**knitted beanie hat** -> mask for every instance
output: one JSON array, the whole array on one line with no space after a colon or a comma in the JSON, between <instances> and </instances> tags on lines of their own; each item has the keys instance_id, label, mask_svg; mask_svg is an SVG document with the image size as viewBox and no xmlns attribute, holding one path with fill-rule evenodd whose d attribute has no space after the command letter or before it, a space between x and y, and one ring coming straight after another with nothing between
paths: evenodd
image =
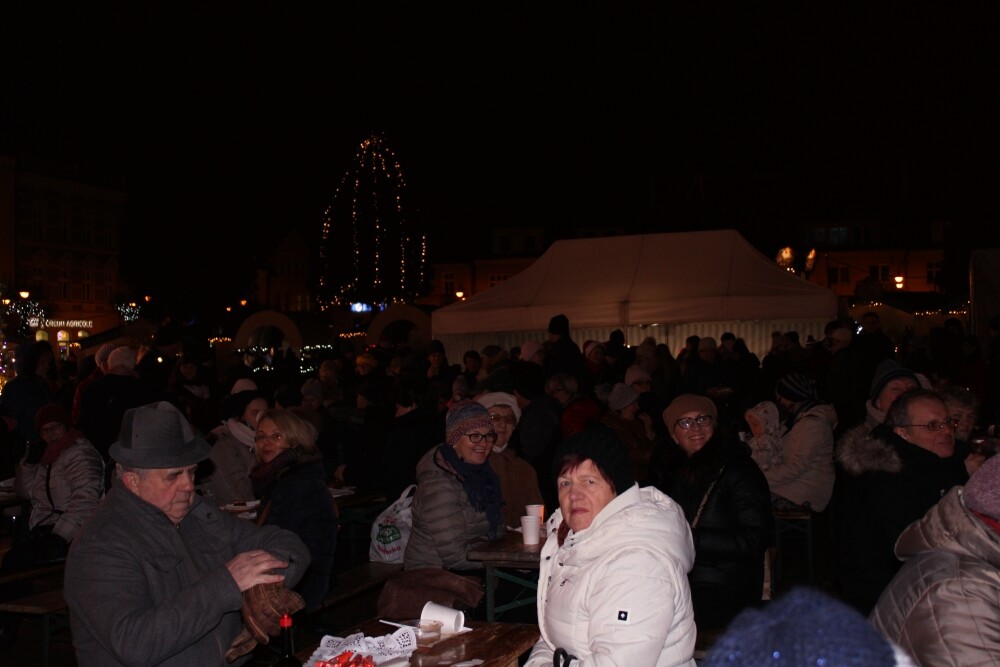
<instances>
[{"instance_id":1,"label":"knitted beanie hat","mask_svg":"<svg viewBox=\"0 0 1000 667\"><path fill-rule=\"evenodd\" d=\"M514 415L515 419L519 422L521 418L521 410L517 403L517 399L510 393L499 391L484 394L478 397L476 401L488 409L497 406L505 406L511 409Z\"/></svg>"},{"instance_id":2,"label":"knitted beanie hat","mask_svg":"<svg viewBox=\"0 0 1000 667\"><path fill-rule=\"evenodd\" d=\"M761 609L748 608L736 616L705 657L704 667L727 667L731 665L785 665L792 666L821 665L825 667L882 666L911 663L856 610L816 589L801 587L793 590Z\"/></svg>"},{"instance_id":3,"label":"knitted beanie hat","mask_svg":"<svg viewBox=\"0 0 1000 667\"><path fill-rule=\"evenodd\" d=\"M609 408L616 411L621 410L638 400L639 395L632 387L627 384L617 382L614 386L608 399L608 404Z\"/></svg>"},{"instance_id":4,"label":"knitted beanie hat","mask_svg":"<svg viewBox=\"0 0 1000 667\"><path fill-rule=\"evenodd\" d=\"M970 477L963 490L963 498L967 508L1000 521L1000 456L995 455L987 459L975 473Z\"/></svg>"},{"instance_id":5,"label":"knitted beanie hat","mask_svg":"<svg viewBox=\"0 0 1000 667\"><path fill-rule=\"evenodd\" d=\"M477 428L494 431L488 409L479 403L472 401L467 401L453 405L446 415L446 443L454 447L464 434L468 433Z\"/></svg>"},{"instance_id":6,"label":"knitted beanie hat","mask_svg":"<svg viewBox=\"0 0 1000 667\"><path fill-rule=\"evenodd\" d=\"M548 327L548 333L565 336L569 336L569 319L563 314L559 314L551 318Z\"/></svg>"},{"instance_id":7,"label":"knitted beanie hat","mask_svg":"<svg viewBox=\"0 0 1000 667\"><path fill-rule=\"evenodd\" d=\"M672 432L675 423L684 414L688 412L695 412L712 416L713 420L717 419L717 409L714 402L709 398L705 396L693 394L682 394L674 399L663 412L663 419L668 429Z\"/></svg>"},{"instance_id":8,"label":"knitted beanie hat","mask_svg":"<svg viewBox=\"0 0 1000 667\"><path fill-rule=\"evenodd\" d=\"M817 399L817 389L814 381L805 374L797 372L793 372L787 374L778 380L775 390L776 395L787 399L795 403Z\"/></svg>"},{"instance_id":9,"label":"knitted beanie hat","mask_svg":"<svg viewBox=\"0 0 1000 667\"><path fill-rule=\"evenodd\" d=\"M612 481L617 495L634 486L635 481L625 445L613 430L602 424L595 424L570 436L560 445L553 460L553 477L557 478L562 468L564 459L570 455L575 455L580 462L589 459Z\"/></svg>"},{"instance_id":10,"label":"knitted beanie hat","mask_svg":"<svg viewBox=\"0 0 1000 667\"><path fill-rule=\"evenodd\" d=\"M72 425L70 417L66 410L61 404L55 403L51 403L41 406L36 414L35 421L36 430L40 431L43 426L49 423L58 422L68 427Z\"/></svg>"},{"instance_id":11,"label":"knitted beanie hat","mask_svg":"<svg viewBox=\"0 0 1000 667\"><path fill-rule=\"evenodd\" d=\"M649 373L639 366L634 365L629 367L626 371L624 379L624 384L631 385L638 381L651 381L652 379Z\"/></svg>"},{"instance_id":12,"label":"knitted beanie hat","mask_svg":"<svg viewBox=\"0 0 1000 667\"><path fill-rule=\"evenodd\" d=\"M236 394L245 391L258 389L257 385L252 379L243 378L236 380L231 389L230 394Z\"/></svg>"},{"instance_id":13,"label":"knitted beanie hat","mask_svg":"<svg viewBox=\"0 0 1000 667\"><path fill-rule=\"evenodd\" d=\"M913 381L917 387L920 385L919 379L914 372L901 366L895 361L891 359L886 359L879 364L873 377L870 394L870 400L875 401L888 383L894 379L903 378L907 378Z\"/></svg>"}]
</instances>

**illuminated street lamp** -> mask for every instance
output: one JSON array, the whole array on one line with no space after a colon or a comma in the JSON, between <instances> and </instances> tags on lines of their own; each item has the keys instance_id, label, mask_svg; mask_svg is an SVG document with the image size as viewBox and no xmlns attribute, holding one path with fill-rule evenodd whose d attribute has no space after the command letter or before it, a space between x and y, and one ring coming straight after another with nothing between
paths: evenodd
<instances>
[{"instance_id":1,"label":"illuminated street lamp","mask_svg":"<svg viewBox=\"0 0 1000 667\"><path fill-rule=\"evenodd\" d=\"M21 290L23 291L19 291L19 296L23 299L28 299L30 296L30 292L26 290Z\"/></svg>"},{"instance_id":2,"label":"illuminated street lamp","mask_svg":"<svg viewBox=\"0 0 1000 667\"><path fill-rule=\"evenodd\" d=\"M904 276L895 276L894 279L896 289L904 289Z\"/></svg>"}]
</instances>

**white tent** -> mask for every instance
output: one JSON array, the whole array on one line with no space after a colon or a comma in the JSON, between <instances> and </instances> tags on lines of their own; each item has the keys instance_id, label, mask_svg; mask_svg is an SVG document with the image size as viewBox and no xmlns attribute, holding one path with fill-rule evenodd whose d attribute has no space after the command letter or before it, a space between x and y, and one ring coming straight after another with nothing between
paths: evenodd
<instances>
[{"instance_id":1,"label":"white tent","mask_svg":"<svg viewBox=\"0 0 1000 667\"><path fill-rule=\"evenodd\" d=\"M478 349L492 342L508 347L530 339L544 340L549 319L560 312L568 317L573 338L579 343L588 338L606 340L611 330L622 329L632 345L651 335L676 353L689 333L717 337L725 330L744 338L751 349L760 355L770 347L770 331L798 330L804 344L808 334L822 334L823 325L837 316L836 294L786 272L756 250L734 229L702 232L666 233L556 241L533 265L498 286L432 313L432 335L445 343L451 358L459 358L465 349Z\"/></svg>"}]
</instances>

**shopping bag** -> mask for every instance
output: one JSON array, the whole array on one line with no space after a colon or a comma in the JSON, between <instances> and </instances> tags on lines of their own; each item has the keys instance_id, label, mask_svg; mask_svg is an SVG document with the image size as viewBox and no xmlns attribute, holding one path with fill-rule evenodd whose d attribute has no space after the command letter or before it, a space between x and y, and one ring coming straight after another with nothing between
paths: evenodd
<instances>
[{"instance_id":1,"label":"shopping bag","mask_svg":"<svg viewBox=\"0 0 1000 667\"><path fill-rule=\"evenodd\" d=\"M412 498L416 485L412 484L405 489L397 500L379 514L372 526L371 533L371 542L369 552L370 561L377 562L403 563L405 547L411 530L412 520L411 510Z\"/></svg>"}]
</instances>

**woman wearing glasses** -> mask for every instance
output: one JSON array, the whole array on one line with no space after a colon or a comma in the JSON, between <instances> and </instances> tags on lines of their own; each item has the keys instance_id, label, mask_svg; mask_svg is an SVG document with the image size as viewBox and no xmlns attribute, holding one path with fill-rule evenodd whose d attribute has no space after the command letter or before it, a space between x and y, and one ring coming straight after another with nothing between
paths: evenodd
<instances>
[{"instance_id":1,"label":"woman wearing glasses","mask_svg":"<svg viewBox=\"0 0 1000 667\"><path fill-rule=\"evenodd\" d=\"M531 504L544 504L535 469L528 462L508 446L512 435L521 417L521 410L514 395L504 392L489 392L478 397L476 401L488 409L490 418L498 437L493 445L489 463L499 478L503 500L503 514L505 526L520 526L520 517L525 514L525 506Z\"/></svg>"},{"instance_id":2,"label":"woman wearing glasses","mask_svg":"<svg viewBox=\"0 0 1000 667\"><path fill-rule=\"evenodd\" d=\"M681 506L692 529L695 551L694 566L688 575L696 623L700 631L725 627L739 611L760 601L763 588L764 553L773 540L773 523L769 488L766 478L743 445L731 437L718 425L716 404L707 396L683 394L674 399L662 414L671 440L658 446L651 463L651 481Z\"/></svg>"},{"instance_id":3,"label":"woman wearing glasses","mask_svg":"<svg viewBox=\"0 0 1000 667\"><path fill-rule=\"evenodd\" d=\"M291 410L269 409L259 414L255 439L257 462L250 475L254 494L260 501L258 520L259 525L274 525L294 532L305 544L310 552L311 564L295 589L305 599L305 611L315 610L329 589L334 560L338 525L337 512L325 481L322 455L316 444L317 431L311 423Z\"/></svg>"},{"instance_id":4,"label":"woman wearing glasses","mask_svg":"<svg viewBox=\"0 0 1000 667\"><path fill-rule=\"evenodd\" d=\"M461 571L482 569L482 563L467 561L466 554L469 545L484 538L495 539L503 535L502 498L500 482L487 460L498 438L489 410L479 403L465 402L453 406L446 415L445 442L426 453L416 467L417 486L412 503L412 527L404 555L405 569L440 568Z\"/></svg>"}]
</instances>

